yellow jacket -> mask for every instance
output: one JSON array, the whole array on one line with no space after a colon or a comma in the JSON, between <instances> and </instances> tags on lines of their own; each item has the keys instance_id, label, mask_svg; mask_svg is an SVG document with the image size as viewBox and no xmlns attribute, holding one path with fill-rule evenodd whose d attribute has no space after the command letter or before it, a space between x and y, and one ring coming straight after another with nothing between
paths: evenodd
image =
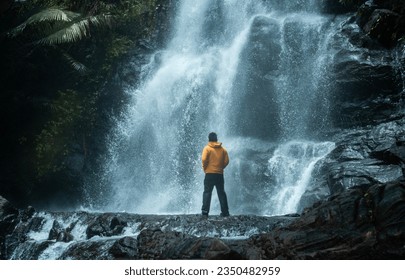
<instances>
[{"instance_id":1,"label":"yellow jacket","mask_svg":"<svg viewBox=\"0 0 405 280\"><path fill-rule=\"evenodd\" d=\"M223 174L224 168L228 165L229 161L227 150L223 146L222 148L222 143L218 142L209 142L204 148L202 154L202 167L205 173L212 173Z\"/></svg>"}]
</instances>

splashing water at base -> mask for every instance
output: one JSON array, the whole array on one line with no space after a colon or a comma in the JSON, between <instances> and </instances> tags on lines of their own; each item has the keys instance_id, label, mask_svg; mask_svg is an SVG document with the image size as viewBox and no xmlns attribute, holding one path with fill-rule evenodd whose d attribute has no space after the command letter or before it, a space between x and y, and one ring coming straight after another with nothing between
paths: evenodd
<instances>
[{"instance_id":1,"label":"splashing water at base","mask_svg":"<svg viewBox=\"0 0 405 280\"><path fill-rule=\"evenodd\" d=\"M332 151L335 146L333 142L325 142L321 143L293 141L279 146L274 153L273 157L269 160L268 165L269 172L275 180L275 184L270 186L269 195L269 200L266 209L269 209L269 213L273 215L296 213L298 208L300 199L306 190L310 181L312 173L316 164L328 154Z\"/></svg>"}]
</instances>

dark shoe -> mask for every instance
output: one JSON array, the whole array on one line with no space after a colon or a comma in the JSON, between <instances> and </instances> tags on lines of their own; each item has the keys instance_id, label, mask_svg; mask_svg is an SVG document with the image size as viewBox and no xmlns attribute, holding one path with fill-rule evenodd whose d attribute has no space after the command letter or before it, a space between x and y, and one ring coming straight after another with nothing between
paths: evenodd
<instances>
[{"instance_id":1,"label":"dark shoe","mask_svg":"<svg viewBox=\"0 0 405 280\"><path fill-rule=\"evenodd\" d=\"M231 215L229 213L223 214L225 213L221 213L220 216L223 217L228 217Z\"/></svg>"},{"instance_id":2,"label":"dark shoe","mask_svg":"<svg viewBox=\"0 0 405 280\"><path fill-rule=\"evenodd\" d=\"M204 214L202 214L201 217L202 220L207 220L208 219L208 215Z\"/></svg>"}]
</instances>

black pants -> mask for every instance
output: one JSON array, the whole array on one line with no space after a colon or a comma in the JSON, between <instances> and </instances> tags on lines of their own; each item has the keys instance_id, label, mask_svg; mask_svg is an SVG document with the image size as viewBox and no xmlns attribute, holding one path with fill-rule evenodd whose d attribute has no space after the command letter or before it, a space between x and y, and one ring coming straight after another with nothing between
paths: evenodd
<instances>
[{"instance_id":1,"label":"black pants","mask_svg":"<svg viewBox=\"0 0 405 280\"><path fill-rule=\"evenodd\" d=\"M221 215L229 215L229 212L227 198L224 188L224 178L223 174L209 173L205 175L204 185L202 212L203 215L208 215L210 208L212 192L215 185L216 188L221 209Z\"/></svg>"}]
</instances>

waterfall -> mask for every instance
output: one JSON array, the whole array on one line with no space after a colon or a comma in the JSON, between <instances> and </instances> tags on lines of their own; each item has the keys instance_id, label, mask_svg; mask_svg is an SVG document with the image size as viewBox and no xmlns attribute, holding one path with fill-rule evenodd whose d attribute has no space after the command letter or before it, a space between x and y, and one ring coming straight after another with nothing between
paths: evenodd
<instances>
[{"instance_id":1,"label":"waterfall","mask_svg":"<svg viewBox=\"0 0 405 280\"><path fill-rule=\"evenodd\" d=\"M160 61L152 60L145 68L144 78L138 89L130 92L131 98L124 117L118 122L110 142L109 157L105 166L104 182L107 188L99 194L105 202L102 206L103 210L143 213L199 213L201 208L203 175L200 155L210 131L217 131L220 140L229 151L231 162L225 173L225 183L231 214L245 213L273 215L296 211L300 196L304 193L315 164L333 148L333 143L314 141L328 124L328 67L334 52L329 43L337 24L332 18L317 13L317 1L266 1L212 0L190 1L183 0L179 7L173 36L165 50L160 51ZM213 195L212 212L218 211L218 203Z\"/></svg>"}]
</instances>

